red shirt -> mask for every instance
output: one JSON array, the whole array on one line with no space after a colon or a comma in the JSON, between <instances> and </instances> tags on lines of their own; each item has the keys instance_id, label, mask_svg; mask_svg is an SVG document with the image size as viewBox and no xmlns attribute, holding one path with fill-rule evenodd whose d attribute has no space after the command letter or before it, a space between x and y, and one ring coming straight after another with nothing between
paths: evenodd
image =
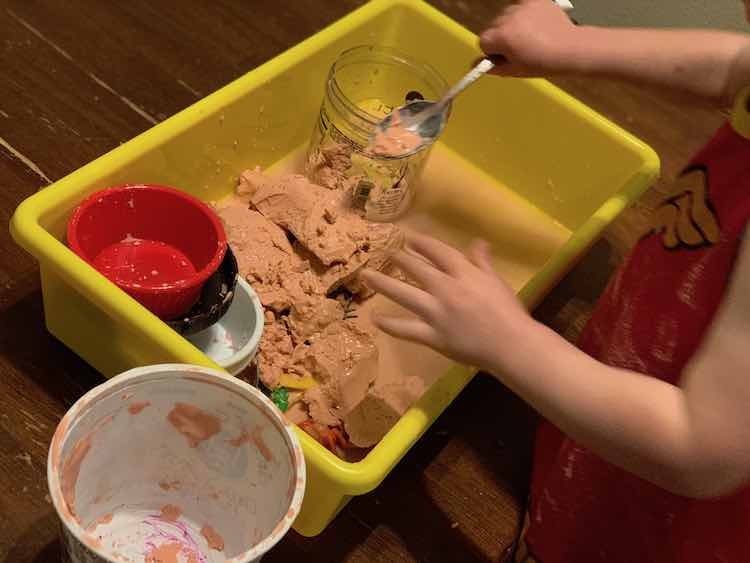
<instances>
[{"instance_id":1,"label":"red shirt","mask_svg":"<svg viewBox=\"0 0 750 563\"><path fill-rule=\"evenodd\" d=\"M641 239L609 284L581 336L578 346L590 355L609 365L630 369L679 385L683 369L700 343L720 303L732 271L750 213L750 134L740 126L735 114L734 129L729 123L721 128L680 177L677 192L657 209L653 229ZM750 485L733 495L717 500L697 500L677 496L610 464L545 422L538 429L526 538L529 553L540 563L701 563L750 561ZM744 116L744 125L750 124L750 116L743 106Z\"/></svg>"}]
</instances>

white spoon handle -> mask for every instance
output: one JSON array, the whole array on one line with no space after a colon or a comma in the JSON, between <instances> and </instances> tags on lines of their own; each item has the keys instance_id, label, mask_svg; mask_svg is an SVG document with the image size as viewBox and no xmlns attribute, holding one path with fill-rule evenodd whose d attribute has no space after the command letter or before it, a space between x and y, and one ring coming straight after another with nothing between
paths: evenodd
<instances>
[{"instance_id":1,"label":"white spoon handle","mask_svg":"<svg viewBox=\"0 0 750 563\"><path fill-rule=\"evenodd\" d=\"M430 107L418 113L403 120L403 126L406 128L411 128L435 115L440 115L451 100L488 71L494 68L495 64L487 58L483 59L457 83L437 102Z\"/></svg>"},{"instance_id":2,"label":"white spoon handle","mask_svg":"<svg viewBox=\"0 0 750 563\"><path fill-rule=\"evenodd\" d=\"M479 78L495 67L495 65L489 58L483 59L444 95L440 101L435 104L437 111L442 111L445 106L454 98L465 89Z\"/></svg>"}]
</instances>

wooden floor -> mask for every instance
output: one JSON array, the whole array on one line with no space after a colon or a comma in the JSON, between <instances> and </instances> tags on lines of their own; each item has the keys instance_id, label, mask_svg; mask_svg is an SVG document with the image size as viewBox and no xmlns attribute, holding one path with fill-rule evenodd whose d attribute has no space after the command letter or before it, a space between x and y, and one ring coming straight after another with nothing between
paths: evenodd
<instances>
[{"instance_id":1,"label":"wooden floor","mask_svg":"<svg viewBox=\"0 0 750 563\"><path fill-rule=\"evenodd\" d=\"M127 2L92 0L0 0L0 215L6 225L16 206L29 195L182 109L315 32L362 3L355 0L131 0ZM375 492L352 502L322 536L310 541L291 533L267 558L268 563L292 561L441 562L501 561L517 531L528 475L533 414L494 380L479 376ZM0 563L58 561L57 521L46 490L46 454L51 435L62 414L80 395L103 379L45 332L37 267L4 230L0 231ZM569 339L575 339L613 267L642 228L644 217L694 150L706 141L723 117L718 111L682 107L659 95L611 83L558 80L559 85L650 143L661 154L665 179L608 231L607 235L539 308L536 315ZM480 31L500 4L495 0L434 0L435 5L474 31Z\"/></svg>"}]
</instances>

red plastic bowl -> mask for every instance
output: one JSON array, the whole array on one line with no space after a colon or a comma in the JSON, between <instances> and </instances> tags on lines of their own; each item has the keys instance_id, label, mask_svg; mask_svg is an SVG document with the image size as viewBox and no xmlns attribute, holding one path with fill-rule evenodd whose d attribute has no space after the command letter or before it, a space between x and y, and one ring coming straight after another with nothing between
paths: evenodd
<instances>
[{"instance_id":1,"label":"red plastic bowl","mask_svg":"<svg viewBox=\"0 0 750 563\"><path fill-rule=\"evenodd\" d=\"M69 248L164 321L173 319L187 312L199 298L202 286L221 264L227 249L226 235L218 216L203 202L178 190L158 185L129 185L110 188L97 192L85 199L74 212L68 224L67 236Z\"/></svg>"}]
</instances>

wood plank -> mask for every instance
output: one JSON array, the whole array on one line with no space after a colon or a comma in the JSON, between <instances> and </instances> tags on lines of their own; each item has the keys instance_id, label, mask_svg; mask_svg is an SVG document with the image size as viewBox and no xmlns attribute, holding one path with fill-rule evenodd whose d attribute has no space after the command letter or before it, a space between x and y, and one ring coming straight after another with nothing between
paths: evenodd
<instances>
[{"instance_id":1,"label":"wood plank","mask_svg":"<svg viewBox=\"0 0 750 563\"><path fill-rule=\"evenodd\" d=\"M146 129L151 124L127 106L114 94L96 83L86 72L78 68L63 54L43 40L4 10L0 22L0 35L3 39L3 47L0 56L2 75L0 82L0 108L4 116L1 136L6 146L0 148L1 152L10 152L8 146L41 171L43 175L52 180L59 178ZM33 183L34 188L48 184L42 176Z\"/></svg>"},{"instance_id":2,"label":"wood plank","mask_svg":"<svg viewBox=\"0 0 750 563\"><path fill-rule=\"evenodd\" d=\"M6 228L0 231L0 420L0 488L0 561L54 561L57 534L56 519L47 494L46 475L46 454L53 431L64 412L86 390L100 382L102 378L70 351L48 335L44 328L38 273L35 262L13 243ZM6 223L19 201L35 192L39 177L28 166L8 153L0 152L0 214Z\"/></svg>"},{"instance_id":3,"label":"wood plank","mask_svg":"<svg viewBox=\"0 0 750 563\"><path fill-rule=\"evenodd\" d=\"M34 1L17 0L10 3L9 13L38 32L45 40L70 54L76 65L100 78L155 119L162 120L285 50L363 3L351 0L321 3L314 0L267 2L183 2L172 0L155 3L144 0L116 3L108 3L95 0L79 0L73 10L66 1Z\"/></svg>"},{"instance_id":4,"label":"wood plank","mask_svg":"<svg viewBox=\"0 0 750 563\"><path fill-rule=\"evenodd\" d=\"M226 2L220 6L206 2L181 3L176 1L153 3L146 1L116 3L82 0L75 3L10 1L2 19L8 29L8 61L11 65L5 91L0 89L6 113L35 121L38 127L33 130L17 127L9 142L34 161L46 160L41 152L64 150L59 163L47 164L54 179L72 170L207 95L347 13L362 2L338 2L319 7L313 2ZM22 83L56 90L42 97L34 94L38 89L19 88ZM82 156L72 164L68 159L73 154ZM81 142L94 145L82 151Z\"/></svg>"}]
</instances>

